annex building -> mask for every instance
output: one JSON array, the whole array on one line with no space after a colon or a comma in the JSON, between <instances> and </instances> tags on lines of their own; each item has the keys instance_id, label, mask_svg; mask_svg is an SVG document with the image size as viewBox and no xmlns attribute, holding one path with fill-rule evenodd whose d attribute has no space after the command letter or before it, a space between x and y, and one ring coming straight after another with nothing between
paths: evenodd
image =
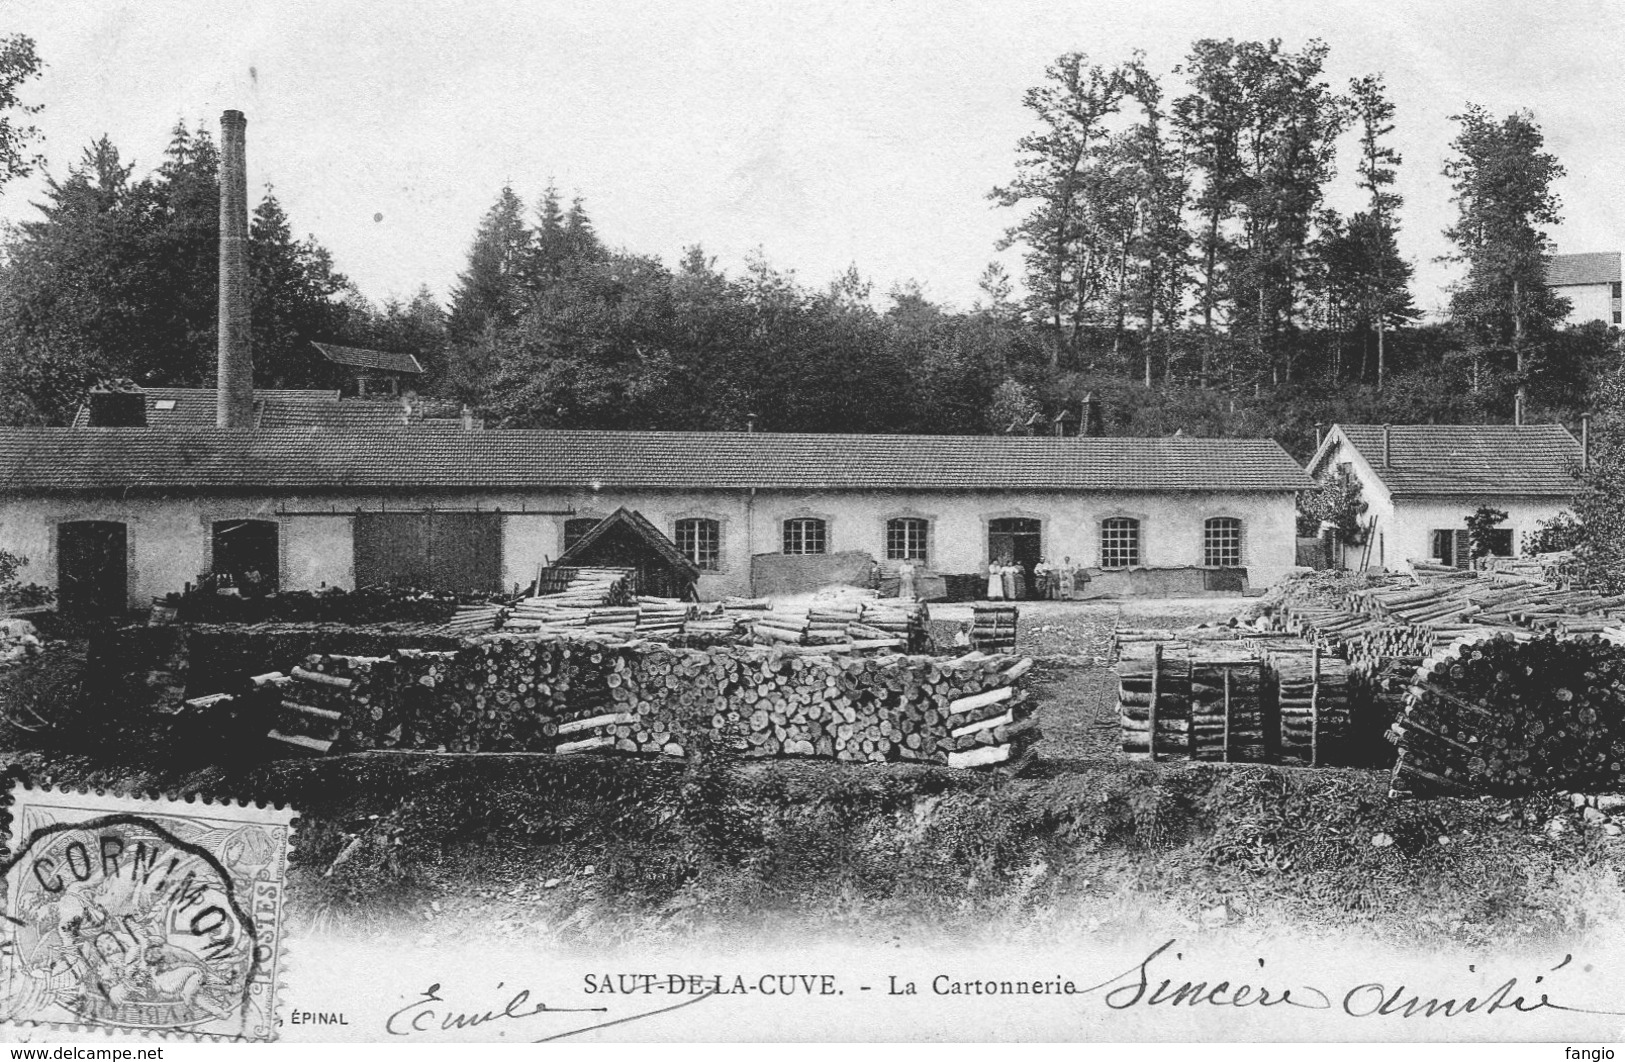
<instances>
[{"instance_id":1,"label":"annex building","mask_svg":"<svg viewBox=\"0 0 1625 1062\"><path fill-rule=\"evenodd\" d=\"M1483 505L1508 513L1508 519L1497 530L1494 554L1515 556L1538 526L1568 508L1583 485L1575 476L1585 458L1581 443L1562 425L1401 425L1339 424L1332 427L1308 465L1309 473L1319 481L1346 470L1360 486L1366 533L1361 543L1343 543L1341 556L1331 559L1345 567L1408 570L1412 561L1466 567L1470 558L1465 520Z\"/></svg>"},{"instance_id":2,"label":"annex building","mask_svg":"<svg viewBox=\"0 0 1625 1062\"><path fill-rule=\"evenodd\" d=\"M20 578L58 588L65 604L141 607L210 571L253 570L281 588L353 587L393 582L447 589L509 590L532 582L539 566L559 557L603 518L623 508L640 514L698 568L701 598L750 593L762 558L817 560L865 554L880 563L910 561L941 573L982 573L991 559L1008 558L1030 570L1042 558L1111 570L1178 568L1244 569L1248 586L1268 586L1294 567L1296 495L1313 484L1278 443L1262 439L854 435L575 431L360 429L345 430L172 427L0 428L0 547L30 559Z\"/></svg>"}]
</instances>

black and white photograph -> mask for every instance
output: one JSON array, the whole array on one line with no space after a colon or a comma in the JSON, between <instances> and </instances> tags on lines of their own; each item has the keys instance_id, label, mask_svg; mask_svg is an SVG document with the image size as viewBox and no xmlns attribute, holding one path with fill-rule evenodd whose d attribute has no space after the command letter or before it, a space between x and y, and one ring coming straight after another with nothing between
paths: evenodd
<instances>
[{"instance_id":1,"label":"black and white photograph","mask_svg":"<svg viewBox=\"0 0 1625 1062\"><path fill-rule=\"evenodd\" d=\"M1625 1027L1625 137L1625 7L1511 2L671 2L0 0L0 1040L13 1044L732 1042L1428 1043L1537 1044L1556 1061L1606 1062Z\"/></svg>"}]
</instances>

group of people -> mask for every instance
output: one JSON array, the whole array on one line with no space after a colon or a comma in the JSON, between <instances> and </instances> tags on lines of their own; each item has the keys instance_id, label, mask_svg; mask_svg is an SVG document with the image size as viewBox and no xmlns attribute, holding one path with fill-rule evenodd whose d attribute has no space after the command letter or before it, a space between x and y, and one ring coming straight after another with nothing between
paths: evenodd
<instances>
[{"instance_id":1,"label":"group of people","mask_svg":"<svg viewBox=\"0 0 1625 1062\"><path fill-rule=\"evenodd\" d=\"M1072 600L1076 598L1079 588L1088 581L1088 576L1073 564L1069 556L1058 565L1041 558L1033 570L1036 598L1052 600ZM992 600L1007 600L1025 596L1021 591L1025 578L1024 568L1008 557L1000 557L989 563L988 570L987 599Z\"/></svg>"}]
</instances>

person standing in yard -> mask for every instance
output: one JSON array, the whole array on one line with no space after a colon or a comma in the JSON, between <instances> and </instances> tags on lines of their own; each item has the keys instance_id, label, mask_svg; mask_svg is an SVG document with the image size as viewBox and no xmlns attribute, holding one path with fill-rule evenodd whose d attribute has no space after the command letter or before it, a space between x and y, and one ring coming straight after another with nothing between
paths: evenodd
<instances>
[{"instance_id":1,"label":"person standing in yard","mask_svg":"<svg viewBox=\"0 0 1625 1062\"><path fill-rule=\"evenodd\" d=\"M1002 558L995 558L989 561L988 569L987 600L1004 600L1004 570Z\"/></svg>"},{"instance_id":2,"label":"person standing in yard","mask_svg":"<svg viewBox=\"0 0 1625 1062\"><path fill-rule=\"evenodd\" d=\"M1057 582L1057 598L1061 600L1073 600L1075 591L1075 574L1069 555L1063 561L1056 574Z\"/></svg>"},{"instance_id":3,"label":"person standing in yard","mask_svg":"<svg viewBox=\"0 0 1625 1062\"><path fill-rule=\"evenodd\" d=\"M1002 567L1001 572L1003 583L1003 598L1010 600L1014 600L1018 598L1017 577L1021 570L1013 561L1007 558L1005 563Z\"/></svg>"},{"instance_id":4,"label":"person standing in yard","mask_svg":"<svg viewBox=\"0 0 1625 1062\"><path fill-rule=\"evenodd\" d=\"M910 561L904 559L899 568L899 601L914 601L916 596L915 573L915 565Z\"/></svg>"},{"instance_id":5,"label":"person standing in yard","mask_svg":"<svg viewBox=\"0 0 1625 1062\"><path fill-rule=\"evenodd\" d=\"M1054 595L1054 586L1052 582L1052 568L1045 558L1041 557L1035 568L1035 576L1037 587L1037 595L1039 599L1051 599Z\"/></svg>"}]
</instances>

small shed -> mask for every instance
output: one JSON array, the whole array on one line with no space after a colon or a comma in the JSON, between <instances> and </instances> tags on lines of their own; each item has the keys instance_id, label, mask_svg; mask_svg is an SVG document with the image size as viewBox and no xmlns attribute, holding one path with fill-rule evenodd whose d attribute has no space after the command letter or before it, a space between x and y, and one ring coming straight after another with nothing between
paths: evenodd
<instances>
[{"instance_id":1,"label":"small shed","mask_svg":"<svg viewBox=\"0 0 1625 1062\"><path fill-rule=\"evenodd\" d=\"M643 595L693 600L700 569L679 551L673 542L639 512L621 507L597 523L558 558L554 567L599 567L636 569L638 576L638 592Z\"/></svg>"}]
</instances>

